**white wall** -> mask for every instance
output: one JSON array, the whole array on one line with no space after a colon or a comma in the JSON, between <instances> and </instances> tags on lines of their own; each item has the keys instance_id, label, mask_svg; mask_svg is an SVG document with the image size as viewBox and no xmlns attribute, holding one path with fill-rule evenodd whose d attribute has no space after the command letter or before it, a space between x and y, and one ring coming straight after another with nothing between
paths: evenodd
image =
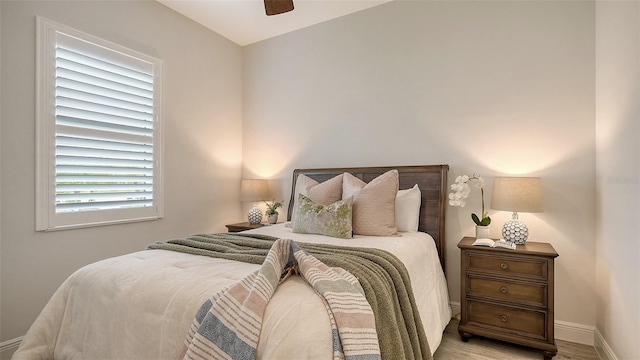
<instances>
[{"instance_id":1,"label":"white wall","mask_svg":"<svg viewBox=\"0 0 640 360\"><path fill-rule=\"evenodd\" d=\"M5 342L23 335L56 289L68 275L85 264L109 257L144 249L149 242L202 232L225 231L224 224L237 221L241 216L238 198L241 169L242 101L242 51L240 47L154 1L1 1L1 137L2 172L1 205L1 331L0 342ZM165 218L158 221L44 233L34 231L35 121L35 40L36 14L49 19L164 60L165 188Z\"/></svg>"},{"instance_id":2,"label":"white wall","mask_svg":"<svg viewBox=\"0 0 640 360\"><path fill-rule=\"evenodd\" d=\"M488 178L489 192L493 176L508 174L542 176L546 211L539 214L520 214L531 230L530 241L550 242L561 256L556 260L556 320L593 329L595 322L595 99L595 15L593 2L555 2L397 1L244 47L244 88L243 171L282 180L282 191L288 195L292 168L446 163L451 165L450 182L459 174L476 172ZM447 275L452 301L459 301L459 251L456 246L462 235L474 235L470 213L480 211L479 192L474 192L468 207L447 209ZM509 213L492 211L492 236L499 237L502 224L510 217Z\"/></svg>"},{"instance_id":3,"label":"white wall","mask_svg":"<svg viewBox=\"0 0 640 360\"><path fill-rule=\"evenodd\" d=\"M596 344L601 352L610 358L612 353L619 359L640 359L640 343L637 338L640 330L640 248L638 240L640 229L640 5L638 1L607 1L596 3L596 89L597 177L597 231L596 244L597 256L597 329L600 341Z\"/></svg>"}]
</instances>

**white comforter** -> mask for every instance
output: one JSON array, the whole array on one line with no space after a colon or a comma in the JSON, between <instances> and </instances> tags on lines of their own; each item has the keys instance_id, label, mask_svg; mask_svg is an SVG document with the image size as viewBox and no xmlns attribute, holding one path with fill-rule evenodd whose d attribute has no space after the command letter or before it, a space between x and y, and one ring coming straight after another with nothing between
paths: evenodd
<instances>
[{"instance_id":1,"label":"white comforter","mask_svg":"<svg viewBox=\"0 0 640 360\"><path fill-rule=\"evenodd\" d=\"M60 287L38 317L14 355L14 359L177 359L183 347L184 338L196 312L205 300L214 293L258 269L258 265L161 250L147 250L100 261L82 268L69 277ZM393 253L404 262L409 272L416 300L432 353L440 343L443 331L451 317L446 284L432 239L425 233L402 233L402 237L356 237L350 240L336 239L324 236L295 234L280 224L250 231L310 243L327 243L336 245L379 248ZM303 280L294 276L279 286L267 307L258 349L258 357L266 359L290 359L294 353L296 358L332 359L330 326L326 311L320 299Z\"/></svg>"}]
</instances>

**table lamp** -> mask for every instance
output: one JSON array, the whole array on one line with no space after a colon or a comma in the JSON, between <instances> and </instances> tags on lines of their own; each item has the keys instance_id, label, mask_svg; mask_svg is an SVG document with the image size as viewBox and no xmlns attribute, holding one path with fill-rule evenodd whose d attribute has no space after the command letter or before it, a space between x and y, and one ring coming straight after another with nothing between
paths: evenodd
<instances>
[{"instance_id":1,"label":"table lamp","mask_svg":"<svg viewBox=\"0 0 640 360\"><path fill-rule=\"evenodd\" d=\"M537 177L495 177L493 184L493 188L491 204L491 208L496 210L513 211L512 219L504 224L502 231L502 237L508 241L512 241L516 244L525 244L529 234L527 226L518 219L518 212L543 212L540 179Z\"/></svg>"},{"instance_id":2,"label":"table lamp","mask_svg":"<svg viewBox=\"0 0 640 360\"><path fill-rule=\"evenodd\" d=\"M269 186L268 180L264 179L243 179L241 183L240 198L240 202L253 202L254 206L248 211L247 217L250 224L258 224L262 222L263 215L261 210L257 207L257 203L271 198L271 194Z\"/></svg>"}]
</instances>

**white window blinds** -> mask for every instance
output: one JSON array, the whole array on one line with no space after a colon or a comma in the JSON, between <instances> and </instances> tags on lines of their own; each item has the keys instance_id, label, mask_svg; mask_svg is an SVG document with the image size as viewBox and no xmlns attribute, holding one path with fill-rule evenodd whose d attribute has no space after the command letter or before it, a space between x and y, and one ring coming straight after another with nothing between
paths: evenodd
<instances>
[{"instance_id":1,"label":"white window blinds","mask_svg":"<svg viewBox=\"0 0 640 360\"><path fill-rule=\"evenodd\" d=\"M90 44L58 32L57 39L55 68L56 174L56 212L93 210L126 207L153 206L153 68L146 63L130 58L120 64L114 64L110 59L120 54L109 54L107 48L86 49Z\"/></svg>"},{"instance_id":2,"label":"white window blinds","mask_svg":"<svg viewBox=\"0 0 640 360\"><path fill-rule=\"evenodd\" d=\"M39 226L41 230L51 230L61 227L87 226L96 224L149 219L149 214L138 215L130 209L151 208L154 218L158 218L159 166L159 123L158 64L123 52L121 48L115 51L112 47L82 39L76 34L56 28L49 28L45 36L48 41L44 52L53 58L45 61L45 73L49 73L50 88L41 93L46 97L42 104L52 106L51 116L44 115L42 128L52 136L53 153L49 160L48 180L52 186L41 186L48 189L48 226ZM83 215L77 220L63 214L98 212L97 217ZM129 209L114 217L120 209Z\"/></svg>"}]
</instances>

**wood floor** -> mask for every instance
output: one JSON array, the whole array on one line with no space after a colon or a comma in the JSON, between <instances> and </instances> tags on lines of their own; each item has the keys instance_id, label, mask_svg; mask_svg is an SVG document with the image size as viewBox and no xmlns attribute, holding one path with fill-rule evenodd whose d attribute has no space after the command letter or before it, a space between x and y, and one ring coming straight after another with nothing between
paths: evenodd
<instances>
[{"instance_id":1,"label":"wood floor","mask_svg":"<svg viewBox=\"0 0 640 360\"><path fill-rule=\"evenodd\" d=\"M453 319L446 328L442 342L438 349L434 355L434 360L527 360L531 359L542 360L542 352L537 350L503 342L474 336L466 343L461 341L457 331L458 321ZM595 347L558 340L556 340L558 348L558 353L552 360L600 360L594 348Z\"/></svg>"}]
</instances>

